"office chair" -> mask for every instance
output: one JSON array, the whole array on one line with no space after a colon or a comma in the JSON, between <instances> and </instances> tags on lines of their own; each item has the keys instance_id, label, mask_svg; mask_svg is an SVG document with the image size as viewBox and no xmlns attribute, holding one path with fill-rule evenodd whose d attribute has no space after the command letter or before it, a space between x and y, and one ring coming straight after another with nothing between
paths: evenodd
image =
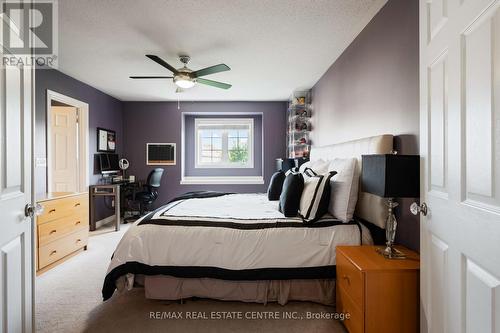
<instances>
[{"instance_id":1,"label":"office chair","mask_svg":"<svg viewBox=\"0 0 500 333\"><path fill-rule=\"evenodd\" d=\"M146 184L144 186L144 191L139 192L127 195L127 199L139 204L139 216L134 216L134 219L144 215L146 210L151 204L155 202L158 196L158 190L161 185L161 180L164 170L165 169L159 168L154 168L149 174L147 178Z\"/></svg>"}]
</instances>

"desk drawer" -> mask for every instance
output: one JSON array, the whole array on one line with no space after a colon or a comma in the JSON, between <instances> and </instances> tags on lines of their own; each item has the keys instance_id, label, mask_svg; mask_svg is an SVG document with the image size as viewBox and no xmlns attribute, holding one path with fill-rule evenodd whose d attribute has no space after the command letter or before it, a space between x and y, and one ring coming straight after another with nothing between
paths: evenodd
<instances>
[{"instance_id":1,"label":"desk drawer","mask_svg":"<svg viewBox=\"0 0 500 333\"><path fill-rule=\"evenodd\" d=\"M40 269L60 259L73 252L82 248L87 245L88 239L88 230L82 229L50 243L43 246L39 247L39 269Z\"/></svg>"},{"instance_id":2,"label":"desk drawer","mask_svg":"<svg viewBox=\"0 0 500 333\"><path fill-rule=\"evenodd\" d=\"M336 260L337 276L337 287L345 290L349 294L353 301L361 307L363 306L363 296L364 288L363 277L363 273L346 258L342 253L339 253Z\"/></svg>"},{"instance_id":3,"label":"desk drawer","mask_svg":"<svg viewBox=\"0 0 500 333\"><path fill-rule=\"evenodd\" d=\"M57 199L41 202L40 203L44 208L43 212L37 219L37 223L41 224L58 219L75 214L79 214L83 212L88 213L88 194L83 194L74 196Z\"/></svg>"},{"instance_id":4,"label":"desk drawer","mask_svg":"<svg viewBox=\"0 0 500 333\"><path fill-rule=\"evenodd\" d=\"M364 318L362 309L354 302L346 291L341 288L337 288L337 298L336 303L337 311L345 314L349 313L349 319L344 320L344 324L347 328L350 333L360 333L364 332Z\"/></svg>"},{"instance_id":5,"label":"desk drawer","mask_svg":"<svg viewBox=\"0 0 500 333\"><path fill-rule=\"evenodd\" d=\"M88 229L88 213L85 211L74 215L65 217L55 220L44 223L38 226L38 247L45 245L62 237L78 230L84 229Z\"/></svg>"}]
</instances>

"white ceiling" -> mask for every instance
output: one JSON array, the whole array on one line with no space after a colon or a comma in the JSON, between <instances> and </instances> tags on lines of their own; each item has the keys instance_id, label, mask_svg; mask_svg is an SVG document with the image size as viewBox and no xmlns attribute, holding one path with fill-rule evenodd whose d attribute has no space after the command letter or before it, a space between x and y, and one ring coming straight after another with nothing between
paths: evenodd
<instances>
[{"instance_id":1,"label":"white ceiling","mask_svg":"<svg viewBox=\"0 0 500 333\"><path fill-rule=\"evenodd\" d=\"M220 101L285 100L293 90L312 87L328 68L388 0L106 0L61 0L59 4L59 70L124 101L149 101L182 100L216 100ZM228 91L201 85L197 86L182 94L174 94L175 87L171 80L130 80L129 75L170 75L168 71L145 57L144 54L156 54L177 68L182 66L177 57L181 52L191 56L190 68L194 70L225 62L233 70L205 77L209 79L230 83L234 86Z\"/></svg>"}]
</instances>

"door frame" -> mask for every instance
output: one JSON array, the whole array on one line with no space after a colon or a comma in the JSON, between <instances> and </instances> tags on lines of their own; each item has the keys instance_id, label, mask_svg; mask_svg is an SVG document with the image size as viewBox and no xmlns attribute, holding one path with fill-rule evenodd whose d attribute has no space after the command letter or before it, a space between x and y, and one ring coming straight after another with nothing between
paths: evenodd
<instances>
[{"instance_id":1,"label":"door frame","mask_svg":"<svg viewBox=\"0 0 500 333\"><path fill-rule=\"evenodd\" d=\"M52 176L51 153L50 149L51 145L51 137L50 133L51 125L51 117L52 113L51 108L52 101L60 102L77 108L78 125L78 147L79 151L78 158L78 191L83 192L87 191L89 184L89 105L86 103L60 93L47 89L47 110L46 115L47 127L47 136L46 154L47 164L47 191L49 194L52 190L50 180Z\"/></svg>"}]
</instances>

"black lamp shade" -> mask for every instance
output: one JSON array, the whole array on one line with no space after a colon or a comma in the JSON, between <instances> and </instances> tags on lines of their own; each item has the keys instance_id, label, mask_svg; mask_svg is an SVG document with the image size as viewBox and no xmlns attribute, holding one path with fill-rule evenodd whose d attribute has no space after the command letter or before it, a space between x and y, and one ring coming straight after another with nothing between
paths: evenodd
<instances>
[{"instance_id":1,"label":"black lamp shade","mask_svg":"<svg viewBox=\"0 0 500 333\"><path fill-rule=\"evenodd\" d=\"M385 155L362 155L362 174L361 178L363 191L382 197L389 198L415 198L419 197L420 180L419 175L419 155L399 155L387 154Z\"/></svg>"}]
</instances>

